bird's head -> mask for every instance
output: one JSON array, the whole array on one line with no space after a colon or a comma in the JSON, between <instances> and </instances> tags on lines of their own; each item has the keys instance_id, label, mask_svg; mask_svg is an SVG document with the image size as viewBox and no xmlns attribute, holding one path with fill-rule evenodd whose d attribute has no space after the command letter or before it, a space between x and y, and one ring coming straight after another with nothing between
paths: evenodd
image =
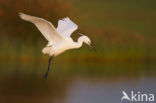
<instances>
[{"instance_id":1,"label":"bird's head","mask_svg":"<svg viewBox=\"0 0 156 103\"><path fill-rule=\"evenodd\" d=\"M83 42L88 45L95 51L96 51L95 47L93 46L89 37L85 35L78 33L82 36L80 37Z\"/></svg>"}]
</instances>

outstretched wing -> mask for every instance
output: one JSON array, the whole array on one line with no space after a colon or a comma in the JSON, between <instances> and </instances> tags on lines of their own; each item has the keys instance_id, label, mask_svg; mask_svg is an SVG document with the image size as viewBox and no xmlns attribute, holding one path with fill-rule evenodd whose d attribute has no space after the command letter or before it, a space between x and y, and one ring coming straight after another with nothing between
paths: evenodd
<instances>
[{"instance_id":1,"label":"outstretched wing","mask_svg":"<svg viewBox=\"0 0 156 103\"><path fill-rule=\"evenodd\" d=\"M63 38L57 31L53 25L48 21L42 18L40 18L33 16L28 15L23 13L19 13L20 17L24 20L31 22L34 24L35 24L35 25L38 29L49 42L53 42L54 43L58 41L58 40L62 40Z\"/></svg>"},{"instance_id":2,"label":"outstretched wing","mask_svg":"<svg viewBox=\"0 0 156 103\"><path fill-rule=\"evenodd\" d=\"M58 21L57 31L63 36L70 37L70 35L79 27L67 17Z\"/></svg>"}]
</instances>

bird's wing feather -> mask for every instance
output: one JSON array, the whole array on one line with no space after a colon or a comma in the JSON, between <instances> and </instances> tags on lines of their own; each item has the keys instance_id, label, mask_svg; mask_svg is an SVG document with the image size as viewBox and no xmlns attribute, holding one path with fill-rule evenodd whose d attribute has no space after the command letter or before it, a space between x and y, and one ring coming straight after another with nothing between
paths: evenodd
<instances>
[{"instance_id":1,"label":"bird's wing feather","mask_svg":"<svg viewBox=\"0 0 156 103\"><path fill-rule=\"evenodd\" d=\"M42 18L40 18L33 16L28 15L23 13L19 13L20 17L24 20L31 22L34 24L35 24L35 25L43 35L49 42L53 42L53 43L57 42L57 41L62 39L63 38L57 31L53 25L48 21Z\"/></svg>"},{"instance_id":2,"label":"bird's wing feather","mask_svg":"<svg viewBox=\"0 0 156 103\"><path fill-rule=\"evenodd\" d=\"M65 18L64 18L58 21L57 31L63 36L70 37L73 32L79 27L67 17Z\"/></svg>"}]
</instances>

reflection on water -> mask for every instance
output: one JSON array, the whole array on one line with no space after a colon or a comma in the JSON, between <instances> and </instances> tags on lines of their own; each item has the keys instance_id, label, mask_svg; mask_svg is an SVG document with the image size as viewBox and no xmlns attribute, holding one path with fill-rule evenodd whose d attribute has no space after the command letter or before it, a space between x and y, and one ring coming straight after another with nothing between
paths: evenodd
<instances>
[{"instance_id":1,"label":"reflection on water","mask_svg":"<svg viewBox=\"0 0 156 103\"><path fill-rule=\"evenodd\" d=\"M111 63L107 64L95 63L62 63L56 62L52 63L51 69L53 68L50 72L47 81L42 78L44 73L46 69L47 64L39 62L34 63L6 62L1 62L0 67L0 103L46 103L44 102L53 103L120 103L122 95L122 90L128 91L128 92L132 90L137 91L141 91L145 93L152 93L156 94L156 72L155 68L156 66L154 63L148 64L150 63L137 63L139 64L131 63L127 63L123 64L119 63Z\"/></svg>"}]
</instances>

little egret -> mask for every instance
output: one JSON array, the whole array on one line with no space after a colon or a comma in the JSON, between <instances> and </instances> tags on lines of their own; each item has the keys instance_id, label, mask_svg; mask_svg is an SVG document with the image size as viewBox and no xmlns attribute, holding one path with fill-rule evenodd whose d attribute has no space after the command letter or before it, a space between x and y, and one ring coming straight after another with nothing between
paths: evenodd
<instances>
[{"instance_id":1,"label":"little egret","mask_svg":"<svg viewBox=\"0 0 156 103\"><path fill-rule=\"evenodd\" d=\"M48 43L46 47L42 49L42 52L45 54L49 54L50 56L48 63L48 68L45 74L44 73L44 78L48 78L47 77L50 67L50 63L53 58L54 57L58 55L67 50L76 48L80 48L82 45L84 43L88 45L93 48L94 51L95 49L91 44L91 40L86 36L81 34L80 38L79 36L77 43L76 41L75 43L71 37L71 35L78 27L75 23L70 20L69 17L64 18L58 21L58 25L56 29L53 25L53 24L46 20L42 18L37 17L28 15L23 13L19 13L20 18L27 21L32 22L38 29L48 41Z\"/></svg>"}]
</instances>

